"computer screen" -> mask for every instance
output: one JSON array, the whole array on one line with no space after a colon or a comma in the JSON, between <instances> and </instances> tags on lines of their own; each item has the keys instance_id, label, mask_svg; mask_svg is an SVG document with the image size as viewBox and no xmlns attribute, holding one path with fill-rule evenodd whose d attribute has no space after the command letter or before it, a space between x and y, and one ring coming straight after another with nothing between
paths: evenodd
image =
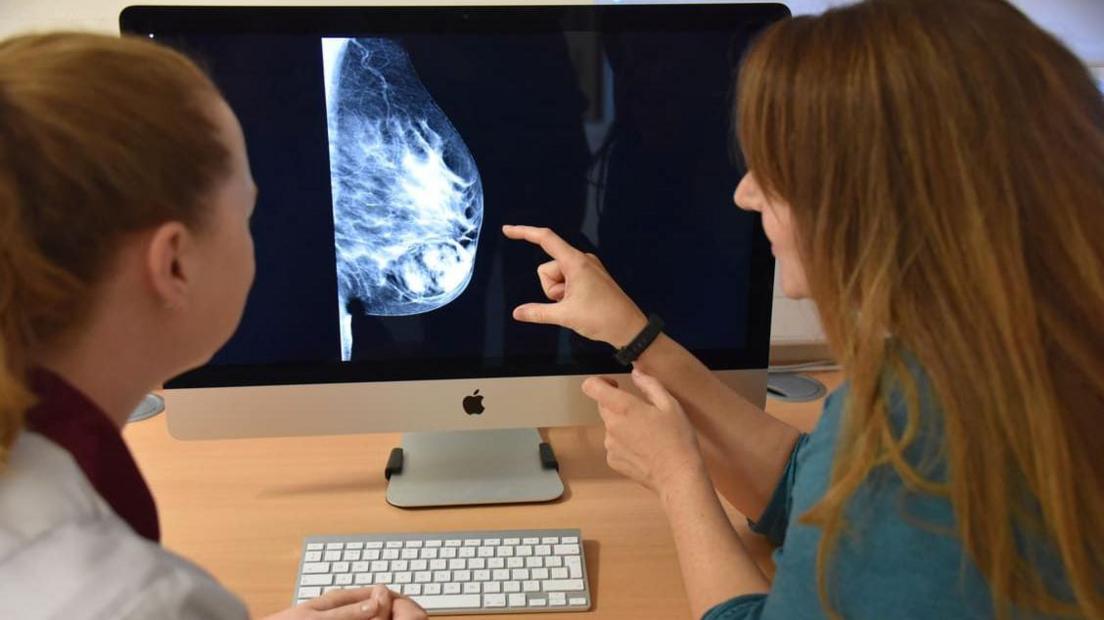
<instances>
[{"instance_id":1,"label":"computer screen","mask_svg":"<svg viewBox=\"0 0 1104 620\"><path fill-rule=\"evenodd\" d=\"M554 327L516 323L510 311L520 303L544 300L534 269L546 259L536 248L502 237L501 224L546 225L581 249L595 253L639 306L664 318L667 333L719 370L766 367L772 266L757 216L737 210L730 196L743 173L730 125L733 77L744 49L759 30L787 13L782 5L300 9L130 7L121 16L122 28L185 51L209 72L241 122L260 195L252 222L258 272L238 331L207 365L175 379L168 388L579 374L618 370L608 348Z\"/></svg>"},{"instance_id":2,"label":"computer screen","mask_svg":"<svg viewBox=\"0 0 1104 620\"><path fill-rule=\"evenodd\" d=\"M736 209L731 196L744 171L731 124L734 80L743 53L760 30L789 13L782 4L609 6L209 7L127 7L119 17L123 31L183 50L208 72L241 122L259 196L251 224L256 250L257 275L236 333L208 363L167 383L168 431L181 440L402 431L408 468L389 485L388 500L397 505L533 500L558 496L563 484L536 459L537 427L599 423L594 405L578 389L584 375L624 373L610 347L550 326L519 323L510 316L514 306L543 299L535 268L548 259L538 248L502 237L502 224L545 225L582 250L595 253L642 310L662 316L667 333L700 358L724 382L754 403L764 404L774 263L757 215ZM525 482L495 480L502 472L528 469Z\"/></svg>"}]
</instances>

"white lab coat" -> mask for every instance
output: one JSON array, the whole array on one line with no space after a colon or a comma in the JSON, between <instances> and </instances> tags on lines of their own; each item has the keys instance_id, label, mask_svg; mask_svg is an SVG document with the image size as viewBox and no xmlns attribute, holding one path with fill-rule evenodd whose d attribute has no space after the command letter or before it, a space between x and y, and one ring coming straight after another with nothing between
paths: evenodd
<instances>
[{"instance_id":1,"label":"white lab coat","mask_svg":"<svg viewBox=\"0 0 1104 620\"><path fill-rule=\"evenodd\" d=\"M90 619L237 620L249 617L244 605L200 568L135 533L97 493L69 453L40 434L23 432L14 446L7 469L0 476L0 620Z\"/></svg>"}]
</instances>

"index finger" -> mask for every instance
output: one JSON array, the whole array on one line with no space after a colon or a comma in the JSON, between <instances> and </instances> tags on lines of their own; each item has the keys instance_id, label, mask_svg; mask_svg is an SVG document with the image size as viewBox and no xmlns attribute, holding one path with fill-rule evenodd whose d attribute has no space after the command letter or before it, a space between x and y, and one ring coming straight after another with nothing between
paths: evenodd
<instances>
[{"instance_id":1,"label":"index finger","mask_svg":"<svg viewBox=\"0 0 1104 620\"><path fill-rule=\"evenodd\" d=\"M506 237L518 240L524 240L540 246L548 255L557 260L574 260L583 256L581 252L569 244L550 229L529 226L503 225L503 232Z\"/></svg>"},{"instance_id":2,"label":"index finger","mask_svg":"<svg viewBox=\"0 0 1104 620\"><path fill-rule=\"evenodd\" d=\"M582 387L585 394L602 406L613 412L622 414L627 412L633 407L643 402L634 395L614 385L603 378L591 377L584 381Z\"/></svg>"}]
</instances>

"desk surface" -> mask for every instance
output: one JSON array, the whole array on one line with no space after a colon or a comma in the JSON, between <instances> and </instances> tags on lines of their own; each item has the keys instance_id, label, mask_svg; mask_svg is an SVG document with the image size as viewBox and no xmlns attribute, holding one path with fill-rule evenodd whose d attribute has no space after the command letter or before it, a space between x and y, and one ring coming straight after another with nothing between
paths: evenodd
<instances>
[{"instance_id":1,"label":"desk surface","mask_svg":"<svg viewBox=\"0 0 1104 620\"><path fill-rule=\"evenodd\" d=\"M556 614L556 618L683 618L689 614L671 536L657 500L650 492L621 477L606 466L601 427L566 427L543 431L556 452L567 491L561 499L545 504L406 510L387 505L382 471L391 447L399 445L400 435L386 434L182 442L168 436L164 414L128 426L123 433L152 489L159 508L164 546L200 564L245 601L256 618L290 606L302 540L307 535L403 531L433 531L577 527L582 530L593 599L592 612ZM818 418L823 401L799 404L768 400L767 411L803 430L810 430ZM736 511L728 507L737 527L759 564L771 575L770 550L763 539L750 533ZM813 374L833 389L840 380L837 373Z\"/></svg>"}]
</instances>

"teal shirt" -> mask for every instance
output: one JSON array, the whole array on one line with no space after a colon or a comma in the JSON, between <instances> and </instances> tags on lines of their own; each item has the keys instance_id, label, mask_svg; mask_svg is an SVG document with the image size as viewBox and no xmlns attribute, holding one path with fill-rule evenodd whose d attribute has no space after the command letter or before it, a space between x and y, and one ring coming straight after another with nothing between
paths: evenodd
<instances>
[{"instance_id":1,"label":"teal shirt","mask_svg":"<svg viewBox=\"0 0 1104 620\"><path fill-rule=\"evenodd\" d=\"M947 499L909 491L889 466L874 471L851 500L845 513L849 532L841 535L830 565L829 592L835 610L848 620L909 620L993 618L994 614L988 587L958 541L952 507ZM829 483L846 393L846 385L829 396L815 431L800 438L769 504L752 529L780 546L774 553L776 572L770 593L739 596L708 611L702 620L787 620L828 618L817 592L816 554L821 529L798 521L823 495ZM928 431L905 455L916 465L922 451L938 444L938 416L934 415L929 401L921 403L921 419ZM907 411L901 399L890 399L890 414L895 423L903 426ZM945 465L936 460L926 473L935 478L945 478Z\"/></svg>"}]
</instances>

